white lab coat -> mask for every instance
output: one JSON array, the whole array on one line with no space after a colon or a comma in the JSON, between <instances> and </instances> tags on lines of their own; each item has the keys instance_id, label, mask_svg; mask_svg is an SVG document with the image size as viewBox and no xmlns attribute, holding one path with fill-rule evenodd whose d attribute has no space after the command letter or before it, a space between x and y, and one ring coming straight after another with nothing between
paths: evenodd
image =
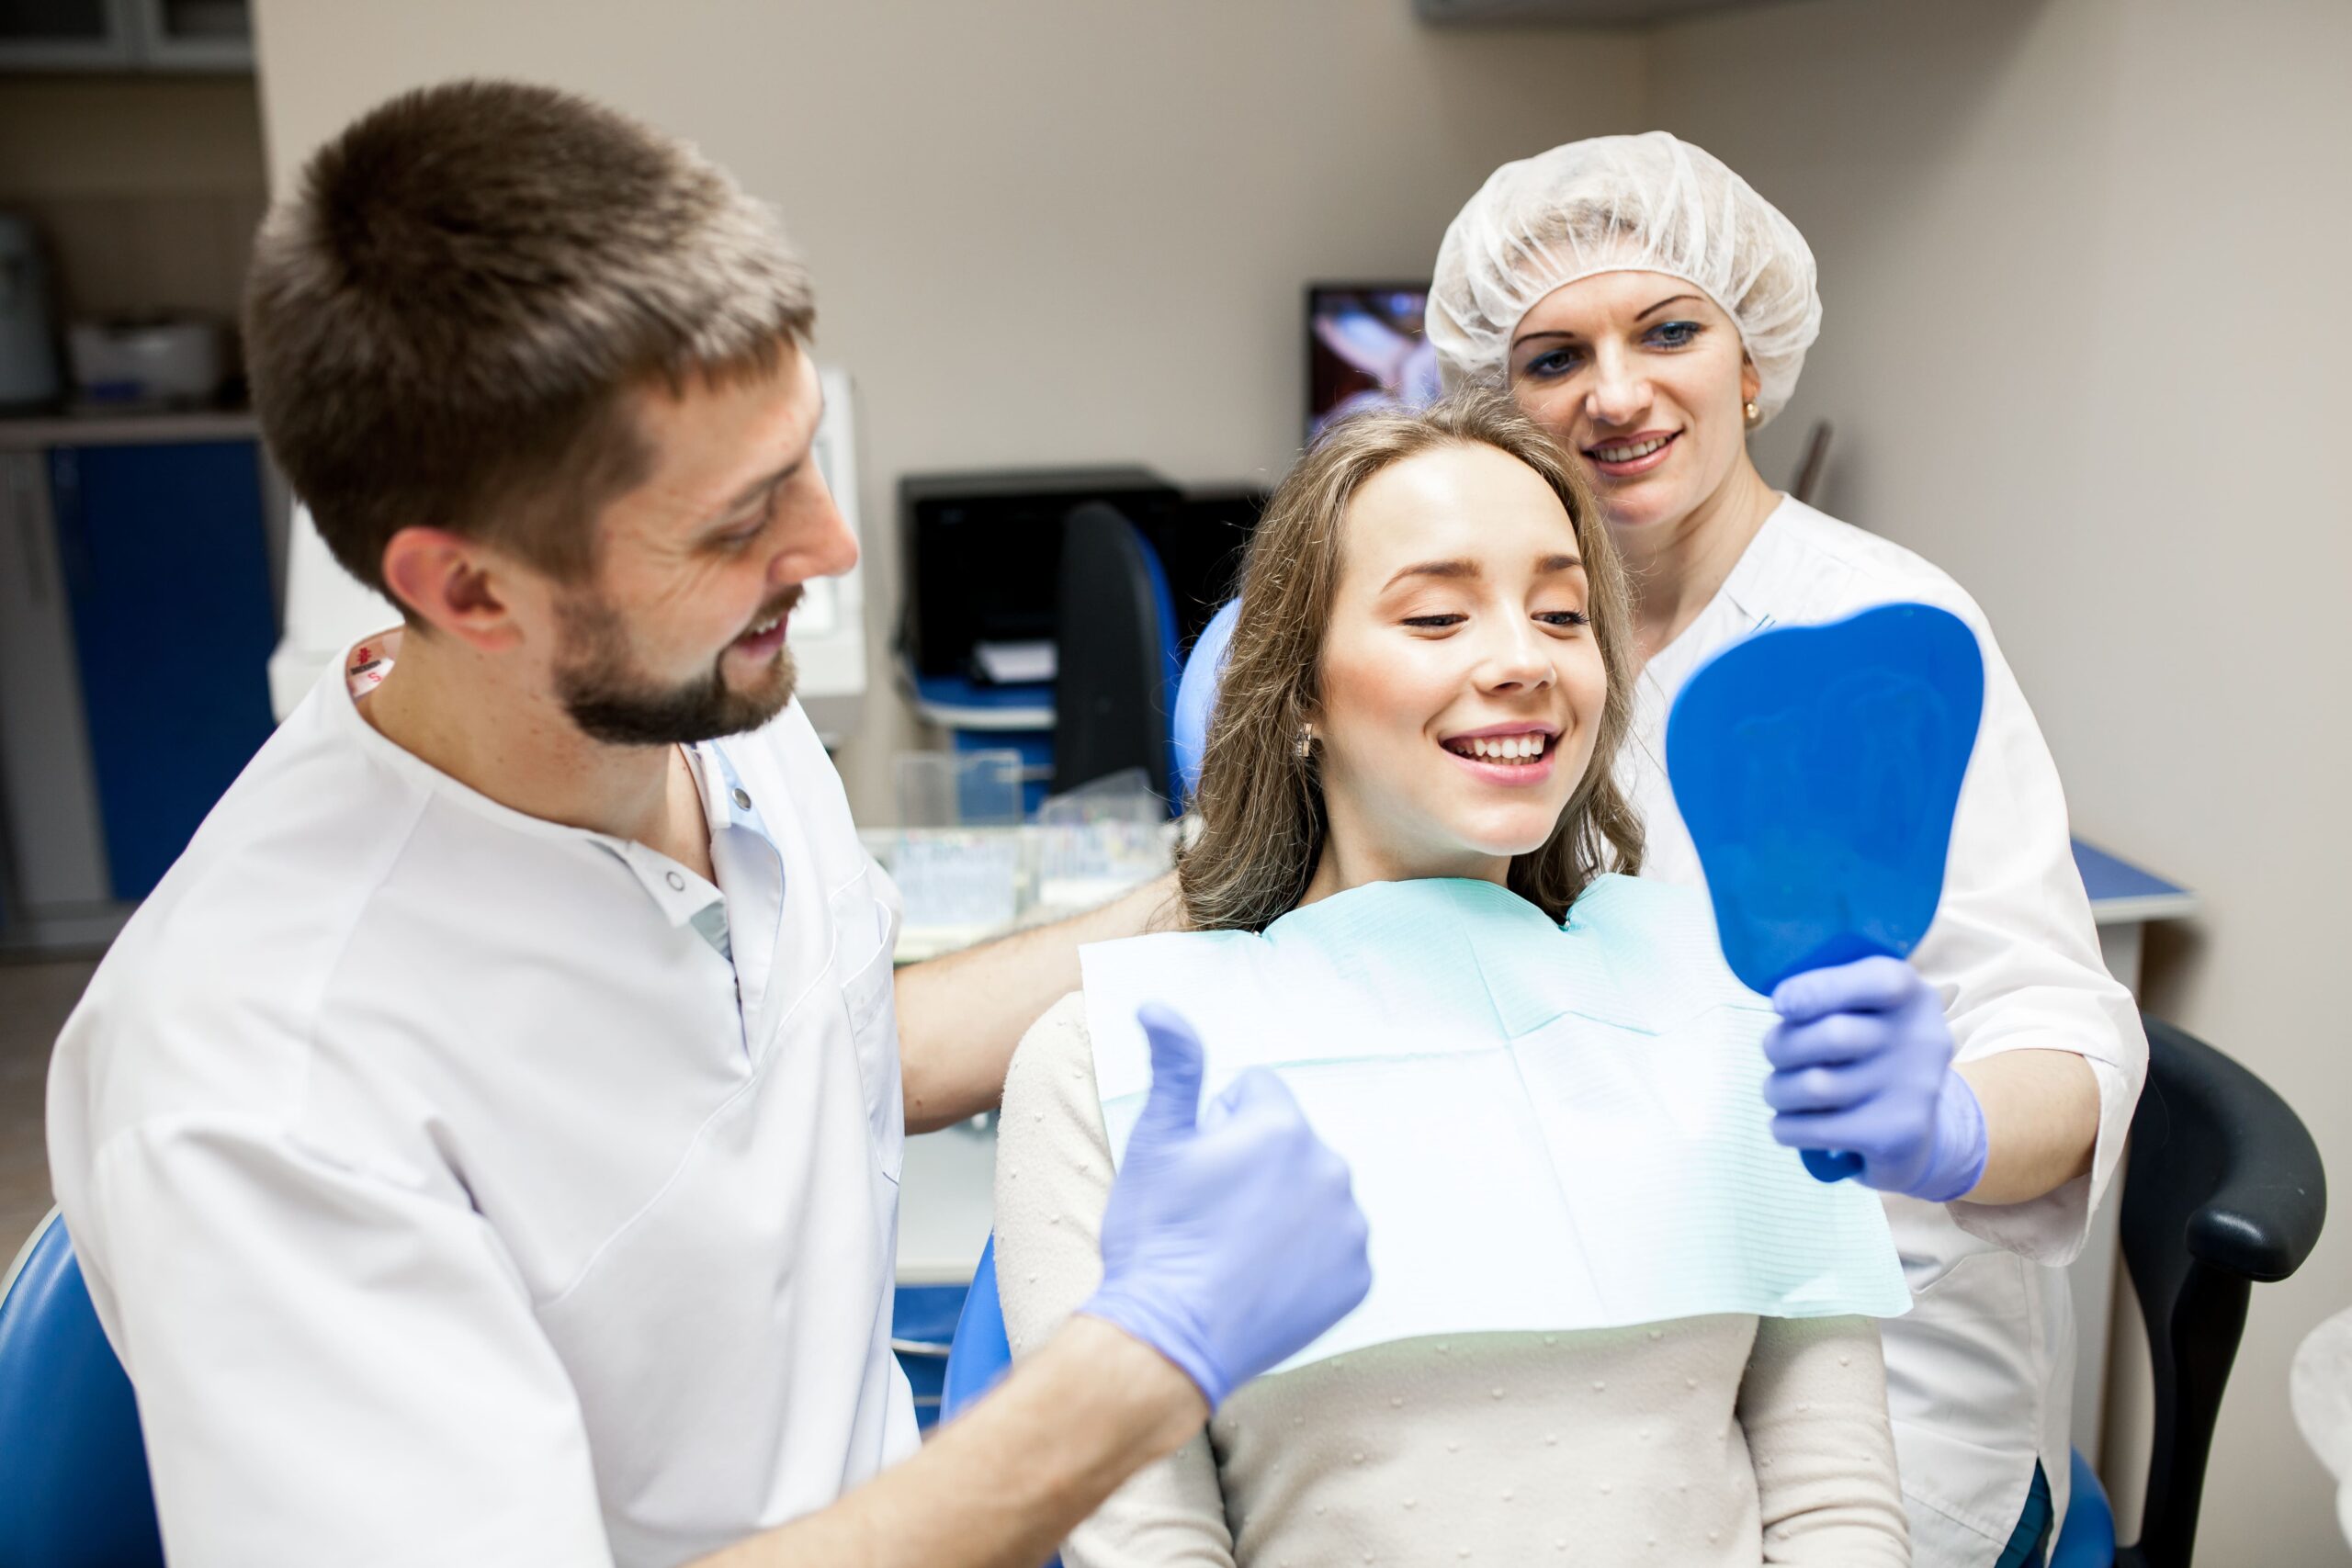
<instances>
[{"instance_id":1,"label":"white lab coat","mask_svg":"<svg viewBox=\"0 0 2352 1568\"><path fill-rule=\"evenodd\" d=\"M175 1565L676 1562L823 1505L917 1447L911 1396L888 1345L902 1118L890 972L897 897L858 845L838 779L797 703L762 731L694 748L718 885L643 845L520 816L438 773L372 730L337 665L263 748L115 944L61 1037L49 1088L52 1176L101 1323L137 1387L165 1546Z\"/></svg>"},{"instance_id":2,"label":"white lab coat","mask_svg":"<svg viewBox=\"0 0 2352 1568\"><path fill-rule=\"evenodd\" d=\"M1978 605L1945 574L1910 551L1787 499L1774 511L1717 594L1681 635L1649 661L1639 681L1634 722L1618 773L1648 831L1645 875L1694 885L1704 879L1665 775L1664 728L1673 698L1694 671L1723 646L1768 624L1818 624L1894 600L1930 603L1960 615L1978 635L1986 667L1984 718L1958 805L1942 904L1912 961L1942 998L1963 1062L2021 1047L2076 1052L2089 1063L2098 1084L2101 1119L2091 1172L2037 1201L2006 1207L1884 1200L1917 1304L1907 1315L1883 1324L1894 1426L1917 1562L1924 1568L1984 1568L1996 1560L2020 1516L2037 1457L2064 1513L2075 1334L2064 1266L2081 1249L2090 1214L2114 1172L2146 1069L2147 1047L2132 998L2102 965L2086 897L2071 855L2065 804L2049 749Z\"/></svg>"}]
</instances>

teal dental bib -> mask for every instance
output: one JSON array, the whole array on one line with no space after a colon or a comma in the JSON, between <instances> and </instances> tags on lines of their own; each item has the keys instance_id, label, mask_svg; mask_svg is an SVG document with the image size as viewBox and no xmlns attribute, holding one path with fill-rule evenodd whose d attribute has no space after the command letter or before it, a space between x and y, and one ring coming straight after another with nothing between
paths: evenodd
<instances>
[{"instance_id":1,"label":"teal dental bib","mask_svg":"<svg viewBox=\"0 0 2352 1568\"><path fill-rule=\"evenodd\" d=\"M1692 890L1600 876L1558 927L1529 902L1487 882L1438 879L1365 886L1290 913L1264 931L1160 934L1085 947L1080 953L1097 1083L1114 1159L1122 1158L1151 1079L1148 1047L1134 1014L1143 1001L1168 1001L1193 1022L1207 1048L1204 1101L1253 1065L1275 1069L1297 1098L1319 1135L1348 1160L1370 1227L1374 1285L1363 1305L1285 1367L1397 1339L1448 1333L1599 1329L1714 1314L1897 1316L1910 1302L1879 1198L1851 1184L1819 1185L1770 1137L1760 1039L1775 1016L1724 967L1703 899Z\"/></svg>"}]
</instances>

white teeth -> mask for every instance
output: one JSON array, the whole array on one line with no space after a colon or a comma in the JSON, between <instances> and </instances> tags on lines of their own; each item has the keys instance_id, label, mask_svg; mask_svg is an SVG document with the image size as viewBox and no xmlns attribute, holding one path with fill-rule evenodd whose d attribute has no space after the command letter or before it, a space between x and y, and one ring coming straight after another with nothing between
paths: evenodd
<instances>
[{"instance_id":1,"label":"white teeth","mask_svg":"<svg viewBox=\"0 0 2352 1568\"><path fill-rule=\"evenodd\" d=\"M1593 450L1600 460L1613 463L1631 461L1648 455L1663 447L1672 437L1658 437L1648 441L1631 445L1598 447Z\"/></svg>"},{"instance_id":2,"label":"white teeth","mask_svg":"<svg viewBox=\"0 0 2352 1568\"><path fill-rule=\"evenodd\" d=\"M1515 736L1469 739L1453 743L1456 748L1479 760L1513 762L1527 762L1540 758L1545 750L1546 737L1532 732Z\"/></svg>"}]
</instances>

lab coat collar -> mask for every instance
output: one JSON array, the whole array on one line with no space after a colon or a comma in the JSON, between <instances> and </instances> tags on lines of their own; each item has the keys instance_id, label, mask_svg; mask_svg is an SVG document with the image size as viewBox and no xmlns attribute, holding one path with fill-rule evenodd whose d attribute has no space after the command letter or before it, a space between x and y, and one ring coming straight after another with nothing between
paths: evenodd
<instances>
[{"instance_id":1,"label":"lab coat collar","mask_svg":"<svg viewBox=\"0 0 2352 1568\"><path fill-rule=\"evenodd\" d=\"M1678 689L1697 665L1728 640L1769 626L1775 618L1770 605L1790 602L1786 581L1790 569L1788 553L1781 546L1790 517L1804 504L1784 495L1756 534L1715 594L1684 631L1646 662L1642 675L1661 694Z\"/></svg>"},{"instance_id":2,"label":"lab coat collar","mask_svg":"<svg viewBox=\"0 0 2352 1568\"><path fill-rule=\"evenodd\" d=\"M677 861L633 840L537 818L501 804L424 761L378 731L359 712L346 676L354 650L365 644L382 644L400 635L397 626L356 640L345 648L323 674L310 701L322 706L328 726L373 761L420 789L513 831L548 841L579 845L617 858L673 927L690 924L724 896L717 886ZM729 827L744 827L773 841L756 807L718 742L707 741L688 750L711 836Z\"/></svg>"},{"instance_id":3,"label":"lab coat collar","mask_svg":"<svg viewBox=\"0 0 2352 1568\"><path fill-rule=\"evenodd\" d=\"M1766 519L1719 591L1720 596L1736 613L1746 630L1759 629L1775 619L1770 605L1790 602L1784 585L1789 565L1787 552L1779 547L1790 517L1804 504L1785 494Z\"/></svg>"}]
</instances>

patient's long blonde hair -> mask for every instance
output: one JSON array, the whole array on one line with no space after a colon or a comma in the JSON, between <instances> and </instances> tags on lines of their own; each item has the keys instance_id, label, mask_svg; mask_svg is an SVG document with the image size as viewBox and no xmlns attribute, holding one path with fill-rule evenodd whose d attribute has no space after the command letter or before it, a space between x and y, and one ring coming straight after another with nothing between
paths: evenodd
<instances>
[{"instance_id":1,"label":"patient's long blonde hair","mask_svg":"<svg viewBox=\"0 0 2352 1568\"><path fill-rule=\"evenodd\" d=\"M1329 826L1317 759L1299 756L1297 739L1319 703L1321 656L1341 568L1343 524L1352 497L1367 479L1399 461L1449 445L1485 445L1516 457L1547 481L1572 520L1589 589L1588 614L1608 675L1606 698L1590 761L1547 841L1510 862L1509 886L1557 919L1600 872L1638 872L1644 841L1638 818L1612 779L1612 765L1629 723L1634 677L1631 616L1623 570L1589 488L1573 459L1502 394L1476 389L1455 395L1423 412L1366 413L1334 425L1282 481L1250 544L1241 581L1242 609L1234 630L1193 802L1203 829L1180 863L1181 897L1193 928L1261 930L1299 904L1318 864Z\"/></svg>"}]
</instances>

